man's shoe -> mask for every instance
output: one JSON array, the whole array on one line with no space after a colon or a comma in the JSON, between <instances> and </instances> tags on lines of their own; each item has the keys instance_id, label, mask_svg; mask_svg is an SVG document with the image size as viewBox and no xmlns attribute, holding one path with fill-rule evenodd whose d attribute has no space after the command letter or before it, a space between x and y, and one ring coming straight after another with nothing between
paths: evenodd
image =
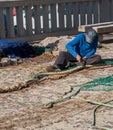
<instances>
[{"instance_id":1,"label":"man's shoe","mask_svg":"<svg viewBox=\"0 0 113 130\"><path fill-rule=\"evenodd\" d=\"M46 68L46 71L49 72L56 71L54 72L61 71L58 67L59 66L53 66L55 65L51 66L47 66Z\"/></svg>"}]
</instances>

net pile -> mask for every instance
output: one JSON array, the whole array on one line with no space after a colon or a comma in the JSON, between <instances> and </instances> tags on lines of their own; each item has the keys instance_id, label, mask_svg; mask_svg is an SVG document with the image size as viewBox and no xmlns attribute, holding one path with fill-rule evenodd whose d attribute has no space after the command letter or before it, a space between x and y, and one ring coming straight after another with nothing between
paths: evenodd
<instances>
[{"instance_id":1,"label":"net pile","mask_svg":"<svg viewBox=\"0 0 113 130\"><path fill-rule=\"evenodd\" d=\"M94 81L88 82L87 83L80 85L76 85L72 87L75 87L80 88L80 90L91 91L109 91L113 90L113 75L111 75L106 77L102 77L92 80Z\"/></svg>"}]
</instances>

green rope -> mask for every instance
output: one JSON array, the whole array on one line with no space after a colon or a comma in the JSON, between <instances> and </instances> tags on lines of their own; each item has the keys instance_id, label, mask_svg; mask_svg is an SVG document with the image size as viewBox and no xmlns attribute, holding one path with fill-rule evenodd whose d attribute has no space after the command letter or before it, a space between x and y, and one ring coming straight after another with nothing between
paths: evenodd
<instances>
[{"instance_id":1,"label":"green rope","mask_svg":"<svg viewBox=\"0 0 113 130\"><path fill-rule=\"evenodd\" d=\"M46 105L47 108L52 108L54 104L55 104L66 101L67 100L72 99L72 98L81 100L94 105L98 105L94 108L93 113L93 118L91 128L96 129L94 128L98 129L107 130L112 130L112 129L105 127L96 126L96 110L101 106L103 106L113 108L113 105L107 104L108 103L113 101L113 99L108 100L110 101L100 102L93 101L86 99L75 96L80 92L80 88L78 91L71 95L65 98L62 98L55 101L53 101L47 104Z\"/></svg>"},{"instance_id":2,"label":"green rope","mask_svg":"<svg viewBox=\"0 0 113 130\"><path fill-rule=\"evenodd\" d=\"M113 129L105 127L93 126L92 125L92 129L96 129L103 130L113 130Z\"/></svg>"},{"instance_id":3,"label":"green rope","mask_svg":"<svg viewBox=\"0 0 113 130\"><path fill-rule=\"evenodd\" d=\"M45 106L48 108L52 108L54 104L55 104L66 101L77 95L80 91L80 90L79 88L76 92L67 97L58 99L56 101L52 101L46 104Z\"/></svg>"},{"instance_id":4,"label":"green rope","mask_svg":"<svg viewBox=\"0 0 113 130\"><path fill-rule=\"evenodd\" d=\"M96 91L108 91L113 90L113 73L112 75L105 77L103 77L95 79L94 80L81 85L75 85L71 86L69 91L64 93L64 95L62 96L64 96L72 92L75 87L79 88L78 89L75 93L71 94L71 95L64 98L58 99L55 101L50 102L46 104L47 109L48 108L52 108L54 104L56 104L62 102L63 102L70 99L78 94L81 90ZM97 102L95 102L87 100L86 101L89 103L97 105L93 111L93 118L91 127L97 129L108 130L112 130L112 129L105 127L96 126L96 110L101 106L112 107L113 107L113 106L111 106L108 104L108 105L106 104L110 102L113 101L113 99L111 100L110 100L106 102L101 103ZM103 63L105 64L112 64L113 66L113 62L106 61L106 62ZM84 100L85 102L85 99L83 99ZM75 98L77 98L76 96ZM80 99L82 99L81 97ZM105 87L102 87L103 86Z\"/></svg>"},{"instance_id":5,"label":"green rope","mask_svg":"<svg viewBox=\"0 0 113 130\"><path fill-rule=\"evenodd\" d=\"M92 123L91 127L94 128L101 128L98 126L96 126L96 112L99 107L103 105L97 105L93 110L93 116ZM103 102L105 104L113 101L113 99ZM108 130L106 129L111 130L108 128L105 129Z\"/></svg>"}]
</instances>

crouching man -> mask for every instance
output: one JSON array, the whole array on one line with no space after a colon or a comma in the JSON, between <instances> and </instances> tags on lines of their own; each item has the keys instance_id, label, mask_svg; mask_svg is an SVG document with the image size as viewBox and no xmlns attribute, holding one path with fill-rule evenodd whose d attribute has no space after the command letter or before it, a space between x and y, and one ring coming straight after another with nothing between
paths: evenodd
<instances>
[{"instance_id":1,"label":"crouching man","mask_svg":"<svg viewBox=\"0 0 113 130\"><path fill-rule=\"evenodd\" d=\"M52 66L49 66L45 69L48 71L62 70L66 69L72 65L72 64L83 65L91 65L99 63L101 60L101 56L96 54L95 55L98 43L98 36L95 30L93 29L88 30L87 32L79 34L68 43L67 42L66 47L67 51L66 52L64 51L60 52L59 55L56 60Z\"/></svg>"}]
</instances>

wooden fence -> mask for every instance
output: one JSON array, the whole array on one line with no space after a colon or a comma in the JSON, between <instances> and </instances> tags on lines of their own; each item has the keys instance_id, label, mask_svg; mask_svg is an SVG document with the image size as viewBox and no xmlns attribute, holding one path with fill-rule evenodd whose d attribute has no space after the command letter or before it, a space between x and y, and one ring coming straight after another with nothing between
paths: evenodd
<instances>
[{"instance_id":1,"label":"wooden fence","mask_svg":"<svg viewBox=\"0 0 113 130\"><path fill-rule=\"evenodd\" d=\"M89 24L96 23L113 21L113 15L112 10L113 4L113 0L11 0L5 1L7 0L1 0L0 3L0 38L3 39L22 39L26 40L31 41L42 39L49 36L68 35L74 35L78 34L78 26L85 24ZM14 14L14 13L14 8L16 12L16 14Z\"/></svg>"}]
</instances>

